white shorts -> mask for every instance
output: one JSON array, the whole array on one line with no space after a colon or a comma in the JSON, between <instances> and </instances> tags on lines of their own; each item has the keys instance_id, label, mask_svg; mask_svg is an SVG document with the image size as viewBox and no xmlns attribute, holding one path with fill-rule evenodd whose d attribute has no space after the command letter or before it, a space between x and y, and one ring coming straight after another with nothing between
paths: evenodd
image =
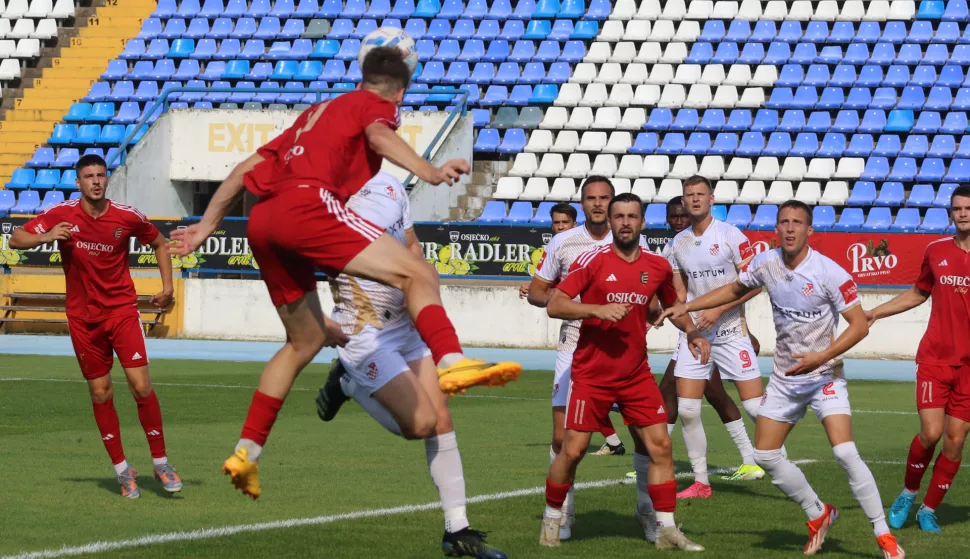
<instances>
[{"instance_id":1,"label":"white shorts","mask_svg":"<svg viewBox=\"0 0 970 559\"><path fill-rule=\"evenodd\" d=\"M691 353L685 337L679 342L674 377L701 380L709 380L716 365L720 372L721 378L726 381L743 381L760 378L761 374L756 354L748 337L743 337L732 341L718 344L712 344L710 358L706 365L700 363Z\"/></svg>"},{"instance_id":2,"label":"white shorts","mask_svg":"<svg viewBox=\"0 0 970 559\"><path fill-rule=\"evenodd\" d=\"M398 375L410 370L407 364L432 354L410 322L406 321L381 330L368 326L359 334L350 337L350 342L344 347L337 350L341 362L358 385L372 394L378 390Z\"/></svg>"},{"instance_id":3,"label":"white shorts","mask_svg":"<svg viewBox=\"0 0 970 559\"><path fill-rule=\"evenodd\" d=\"M677 361L678 355L681 345L685 343L686 335L681 331L678 337L678 341L672 354L671 360L675 362Z\"/></svg>"},{"instance_id":4,"label":"white shorts","mask_svg":"<svg viewBox=\"0 0 970 559\"><path fill-rule=\"evenodd\" d=\"M804 416L810 404L820 421L830 415L844 414L851 415L846 379L842 378L824 377L815 382L790 382L780 381L773 377L768 384L760 406L759 415L781 422L795 424Z\"/></svg>"},{"instance_id":5,"label":"white shorts","mask_svg":"<svg viewBox=\"0 0 970 559\"><path fill-rule=\"evenodd\" d=\"M552 407L565 407L567 406L573 356L573 352L568 352L558 351L554 375L554 383L552 393Z\"/></svg>"}]
</instances>

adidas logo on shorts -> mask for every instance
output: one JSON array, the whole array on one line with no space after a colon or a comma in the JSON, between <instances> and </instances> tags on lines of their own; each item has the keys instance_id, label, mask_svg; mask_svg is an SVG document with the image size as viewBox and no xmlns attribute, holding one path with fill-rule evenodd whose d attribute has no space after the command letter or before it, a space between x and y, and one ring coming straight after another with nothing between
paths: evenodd
<instances>
[{"instance_id":1,"label":"adidas logo on shorts","mask_svg":"<svg viewBox=\"0 0 970 559\"><path fill-rule=\"evenodd\" d=\"M133 360L137 359L141 359L142 357L139 352L136 352L132 357Z\"/></svg>"}]
</instances>

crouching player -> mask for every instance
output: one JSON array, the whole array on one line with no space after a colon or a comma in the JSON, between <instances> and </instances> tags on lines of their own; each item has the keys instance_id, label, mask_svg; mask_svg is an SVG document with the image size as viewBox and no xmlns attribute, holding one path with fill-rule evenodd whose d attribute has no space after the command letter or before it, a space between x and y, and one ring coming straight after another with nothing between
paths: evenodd
<instances>
[{"instance_id":1,"label":"crouching player","mask_svg":"<svg viewBox=\"0 0 970 559\"><path fill-rule=\"evenodd\" d=\"M438 373L429 350L412 324L400 290L372 281L341 274L331 284L334 292L335 306L331 317L351 340L338 350L339 357L317 399L318 414L325 421L331 421L345 400L352 398L390 432L411 440L423 438L431 477L439 492L445 519L445 533L441 544L446 555L475 557L481 559L505 559L507 554L485 543L485 533L470 528L466 515L466 501L463 469L451 416L447 404L448 398L439 387ZM413 228L407 194L401 183L391 175L381 172L373 178L349 200L347 207L383 230L421 257L421 249Z\"/></svg>"},{"instance_id":2,"label":"crouching player","mask_svg":"<svg viewBox=\"0 0 970 559\"><path fill-rule=\"evenodd\" d=\"M572 368L566 412L566 429L562 448L551 465L546 484L546 506L539 543L545 546L559 546L563 503L594 432L607 422L611 407L617 403L627 425L632 426L640 447L646 447L648 455L634 454L638 493L637 516L648 540L655 542L657 548L702 551L703 547L688 540L675 525L676 490L670 438L666 428L667 417L662 396L649 368L645 341L650 300L656 295L664 305L676 304L677 294L672 283L673 271L666 259L639 246L639 238L643 223L644 204L636 195L625 193L612 198L607 210L613 239L611 243L584 253L572 264L568 275L553 292L547 307L549 316L566 320L582 320ZM693 355L703 362L709 358L710 344L694 327L689 317L682 317L674 324L686 332Z\"/></svg>"}]
</instances>

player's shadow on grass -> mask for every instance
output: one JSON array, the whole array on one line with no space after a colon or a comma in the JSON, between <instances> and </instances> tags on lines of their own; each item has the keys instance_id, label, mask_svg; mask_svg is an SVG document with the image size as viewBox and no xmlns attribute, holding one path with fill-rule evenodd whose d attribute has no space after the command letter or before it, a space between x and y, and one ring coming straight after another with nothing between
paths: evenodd
<instances>
[{"instance_id":1,"label":"player's shadow on grass","mask_svg":"<svg viewBox=\"0 0 970 559\"><path fill-rule=\"evenodd\" d=\"M807 538L807 530L803 532L790 531L786 530L749 531L731 530L730 534L749 534L763 539L751 547L758 549L768 549L783 552L799 553L803 551ZM848 550L843 547L840 539L830 536L825 539L823 551L826 555L838 553L844 556L870 557L873 555ZM709 534L717 533L710 530Z\"/></svg>"},{"instance_id":2,"label":"player's shadow on grass","mask_svg":"<svg viewBox=\"0 0 970 559\"><path fill-rule=\"evenodd\" d=\"M87 478L62 478L63 481L88 484L94 483L100 488L116 495L120 495L120 487L116 479L108 477L100 478L89 477ZM180 498L178 493L170 493L164 490L158 481L151 478L139 479L139 488L143 493L149 491L162 498ZM203 482L199 480L183 480L183 486L196 486L203 485Z\"/></svg>"},{"instance_id":3,"label":"player's shadow on grass","mask_svg":"<svg viewBox=\"0 0 970 559\"><path fill-rule=\"evenodd\" d=\"M953 505L944 502L940 504L937 513L938 518L942 524L951 524L962 523L970 521L970 506Z\"/></svg>"},{"instance_id":4,"label":"player's shadow on grass","mask_svg":"<svg viewBox=\"0 0 970 559\"><path fill-rule=\"evenodd\" d=\"M642 528L632 514L619 514L615 512L606 510L595 510L576 514L576 527L573 531L571 539L578 541L589 538L599 538L615 536L634 538L643 540L644 536Z\"/></svg>"}]
</instances>

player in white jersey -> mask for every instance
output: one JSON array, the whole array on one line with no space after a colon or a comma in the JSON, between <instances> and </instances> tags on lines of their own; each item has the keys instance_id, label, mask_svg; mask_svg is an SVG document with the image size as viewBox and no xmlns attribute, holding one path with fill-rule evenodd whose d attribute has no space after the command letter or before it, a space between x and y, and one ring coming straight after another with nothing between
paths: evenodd
<instances>
[{"instance_id":1,"label":"player in white jersey","mask_svg":"<svg viewBox=\"0 0 970 559\"><path fill-rule=\"evenodd\" d=\"M572 229L577 225L577 212L575 207L568 203L564 202L560 202L550 208L551 228L553 235ZM529 281L521 284L519 290L519 297L522 299L527 299L531 286L531 277Z\"/></svg>"},{"instance_id":2,"label":"player in white jersey","mask_svg":"<svg viewBox=\"0 0 970 559\"><path fill-rule=\"evenodd\" d=\"M755 464L753 447L746 431L743 419L737 405L727 393L721 379L720 372L715 365L705 388L704 397L715 410L738 449L742 459L742 465L730 475L721 477L726 480L752 480L761 479L765 472ZM659 386L663 396L668 415L668 435L672 434L678 418L678 404L675 374L677 355L675 351L665 371ZM682 195L668 200L666 221L675 234L690 228L690 216L687 212ZM668 241L661 254L669 261L674 244ZM759 352L760 344L751 332L748 333L755 355ZM681 335L677 347L684 341L685 336ZM686 299L686 294L681 294Z\"/></svg>"},{"instance_id":3,"label":"player in white jersey","mask_svg":"<svg viewBox=\"0 0 970 559\"><path fill-rule=\"evenodd\" d=\"M771 477L774 484L802 507L808 517L809 539L804 550L807 556L819 551L829 530L839 516L835 507L820 501L800 469L783 455L782 446L790 431L811 406L824 427L836 459L848 475L850 488L873 527L878 545L887 559L902 559L906 555L889 530L876 483L870 471L861 458L852 438L851 412L841 356L868 335L868 323L860 303L856 285L849 274L832 260L808 247L808 237L813 233L811 209L802 202L793 200L780 205L776 227L781 247L757 255L735 281L687 303L679 303L661 315L676 317L736 301L757 288L765 288L770 298L777 337L772 375L762 402L756 429L755 456L758 463ZM841 335L836 335L840 313L849 326Z\"/></svg>"},{"instance_id":4,"label":"player in white jersey","mask_svg":"<svg viewBox=\"0 0 970 559\"><path fill-rule=\"evenodd\" d=\"M342 274L330 280L335 302L332 318L350 338L349 343L338 349L338 359L317 399L318 414L325 421L331 421L343 403L351 397L387 430L406 439L423 439L431 477L439 492L446 523L441 547L449 556L466 556L491 559L506 559L506 554L485 542L484 533L471 529L467 520L464 475L447 397L439 388L437 371L430 352L412 324L405 305L403 291L375 282ZM381 228L418 255L422 249L414 232L406 190L394 176L380 172L349 200L346 206L365 219Z\"/></svg>"},{"instance_id":5,"label":"player in white jersey","mask_svg":"<svg viewBox=\"0 0 970 559\"><path fill-rule=\"evenodd\" d=\"M707 442L701 417L701 402L708 383L716 365L723 380L735 382L742 405L753 421L756 417L763 387L756 353L748 336L743 309L744 302L758 294L761 290L753 290L742 299L721 307L692 315L697 328L705 334L712 346L710 360L705 364L694 358L685 343L679 345L674 373L678 399L678 414L681 420L686 449L694 472L694 484L678 494L678 498L708 498L712 497L707 464ZM712 217L714 198L711 183L703 176L695 175L685 180L683 199L692 224L671 239L668 259L674 271L674 284L682 300L690 301L724 285L732 283L753 255L751 244L738 228ZM765 474L753 463L751 452L746 455L739 479L757 479ZM732 434L740 438L749 439L744 430Z\"/></svg>"}]
</instances>

